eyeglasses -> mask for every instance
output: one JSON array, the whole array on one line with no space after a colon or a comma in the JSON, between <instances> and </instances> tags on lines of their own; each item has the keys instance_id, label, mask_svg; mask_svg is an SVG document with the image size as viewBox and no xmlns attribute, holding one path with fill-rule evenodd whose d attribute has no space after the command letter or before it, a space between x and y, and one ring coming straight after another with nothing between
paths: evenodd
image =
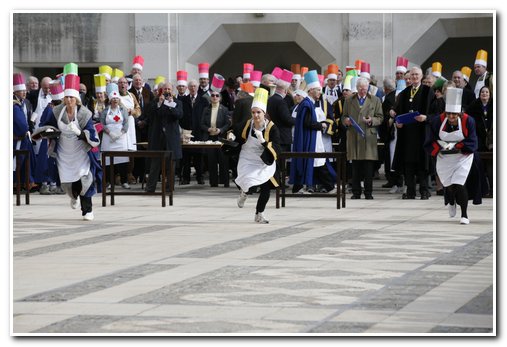
<instances>
[{"instance_id":1,"label":"eyeglasses","mask_svg":"<svg viewBox=\"0 0 507 347\"><path fill-rule=\"evenodd\" d=\"M211 94L211 97L218 97L221 95L217 94Z\"/></svg>"}]
</instances>

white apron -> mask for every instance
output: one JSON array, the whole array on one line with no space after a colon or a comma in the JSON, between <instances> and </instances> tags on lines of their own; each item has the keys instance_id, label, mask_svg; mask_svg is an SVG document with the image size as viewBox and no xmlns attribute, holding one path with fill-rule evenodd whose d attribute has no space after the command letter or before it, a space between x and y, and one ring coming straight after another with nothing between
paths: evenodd
<instances>
[{"instance_id":1,"label":"white apron","mask_svg":"<svg viewBox=\"0 0 507 347\"><path fill-rule=\"evenodd\" d=\"M397 131L398 131L396 126L394 126L394 136L392 140L391 140L389 144L390 158L390 165L391 171L395 171L393 170L392 169L393 161L395 153L395 151L397 140Z\"/></svg>"},{"instance_id":2,"label":"white apron","mask_svg":"<svg viewBox=\"0 0 507 347\"><path fill-rule=\"evenodd\" d=\"M61 183L71 183L80 180L82 176L88 176L90 169L90 160L87 153L88 150L87 145L83 140L79 139L75 133L68 129L68 125L63 122L62 119L66 109L64 106L58 118L58 127L61 132L58 142L57 159L57 165ZM75 116L73 122L77 127L77 128L82 130Z\"/></svg>"},{"instance_id":3,"label":"white apron","mask_svg":"<svg viewBox=\"0 0 507 347\"><path fill-rule=\"evenodd\" d=\"M317 132L315 148L315 152L320 153L318 152L332 152L332 141L330 137L323 136L321 130L318 130ZM316 118L318 122L326 121L326 116L321 108L315 108ZM325 165L326 158L314 158L314 167L319 167ZM328 151L327 148L331 149Z\"/></svg>"},{"instance_id":4,"label":"white apron","mask_svg":"<svg viewBox=\"0 0 507 347\"><path fill-rule=\"evenodd\" d=\"M127 151L127 138L126 134L122 134L121 137L114 142L112 142L109 133L108 135L104 130L103 134L101 146L101 151ZM122 125L123 121L123 117L119 107L114 111L108 106L105 121L106 124L105 127L114 133L121 133ZM114 164L117 164L129 162L129 157L114 157ZM106 166L110 165L110 158L106 156L106 161L104 165ZM115 121L115 117L121 118L117 121Z\"/></svg>"},{"instance_id":5,"label":"white apron","mask_svg":"<svg viewBox=\"0 0 507 347\"><path fill-rule=\"evenodd\" d=\"M234 182L246 193L252 186L260 185L266 182L272 177L274 176L276 169L276 160L270 165L265 164L260 157L264 150L264 147L256 137L251 136L251 130L254 126L252 120L250 130L248 133L247 141L242 145L237 168L238 175Z\"/></svg>"},{"instance_id":6,"label":"white apron","mask_svg":"<svg viewBox=\"0 0 507 347\"><path fill-rule=\"evenodd\" d=\"M40 122L42 114L47 106L51 101L51 97L48 93L46 97L44 97L42 91L39 91L37 106L32 115L33 119L35 114L36 117L34 123L35 125L34 130L37 130L40 126ZM37 139L39 140L33 140L31 141L35 141L34 151L36 155L38 155L42 141L42 139Z\"/></svg>"},{"instance_id":7,"label":"white apron","mask_svg":"<svg viewBox=\"0 0 507 347\"><path fill-rule=\"evenodd\" d=\"M447 187L454 184L464 185L468 176L473 160L473 154L468 154L456 153L454 154L444 154L437 157L436 167L437 173L444 187ZM443 130L447 121L447 117L442 123L439 133L439 138L446 142L457 142L462 141L464 137L461 126L461 120L458 121L458 130L449 133L444 131Z\"/></svg>"},{"instance_id":8,"label":"white apron","mask_svg":"<svg viewBox=\"0 0 507 347\"><path fill-rule=\"evenodd\" d=\"M479 98L480 96L480 89L485 85L485 81L487 73L487 71L485 74L480 77L479 78L476 82L475 88L474 90L476 98Z\"/></svg>"},{"instance_id":9,"label":"white apron","mask_svg":"<svg viewBox=\"0 0 507 347\"><path fill-rule=\"evenodd\" d=\"M129 151L136 151L138 147L134 144L137 143L136 137L135 126L135 121L133 116L129 114L128 121L128 130L126 134L127 140L127 147ZM122 104L126 107L127 110L133 110L135 105L132 97L130 93L126 95L121 97Z\"/></svg>"}]
</instances>

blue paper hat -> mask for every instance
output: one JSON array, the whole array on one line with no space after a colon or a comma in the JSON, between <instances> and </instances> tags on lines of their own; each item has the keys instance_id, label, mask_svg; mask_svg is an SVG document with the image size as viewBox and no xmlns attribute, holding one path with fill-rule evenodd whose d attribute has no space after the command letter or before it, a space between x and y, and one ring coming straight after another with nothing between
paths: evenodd
<instances>
[{"instance_id":1,"label":"blue paper hat","mask_svg":"<svg viewBox=\"0 0 507 347\"><path fill-rule=\"evenodd\" d=\"M304 76L304 79L306 83L306 90L308 90L314 88L321 87L319 80L318 75L316 70L313 70L306 72Z\"/></svg>"},{"instance_id":2,"label":"blue paper hat","mask_svg":"<svg viewBox=\"0 0 507 347\"><path fill-rule=\"evenodd\" d=\"M115 83L110 83L106 85L106 92L109 98L109 99L116 98L114 97L119 98L120 97L119 92L118 85Z\"/></svg>"}]
</instances>

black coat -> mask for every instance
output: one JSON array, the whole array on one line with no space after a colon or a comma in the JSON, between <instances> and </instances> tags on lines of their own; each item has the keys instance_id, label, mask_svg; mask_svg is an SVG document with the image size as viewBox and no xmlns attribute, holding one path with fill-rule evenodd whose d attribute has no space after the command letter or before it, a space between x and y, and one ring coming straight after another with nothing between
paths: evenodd
<instances>
[{"instance_id":1,"label":"black coat","mask_svg":"<svg viewBox=\"0 0 507 347\"><path fill-rule=\"evenodd\" d=\"M464 88L463 90L462 101L462 108L463 112L467 112L468 114L468 108L472 102L474 102L476 99L475 94L472 90Z\"/></svg>"},{"instance_id":2,"label":"black coat","mask_svg":"<svg viewBox=\"0 0 507 347\"><path fill-rule=\"evenodd\" d=\"M208 105L203 111L200 125L203 138L203 141L206 141L210 139L214 140L218 137L226 138L226 134L229 129L231 125L228 109L224 105L219 104L216 122L216 128L220 128L220 134L217 136L210 136L208 130L211 126L211 113L212 105Z\"/></svg>"},{"instance_id":3,"label":"black coat","mask_svg":"<svg viewBox=\"0 0 507 347\"><path fill-rule=\"evenodd\" d=\"M205 138L201 127L201 123L202 115L204 111L209 105L208 99L202 96L197 94L193 106L192 105L190 94L182 97L178 99L182 101L183 109L183 117L180 121L180 126L184 129L188 130L192 130L193 141L201 141Z\"/></svg>"},{"instance_id":4,"label":"black coat","mask_svg":"<svg viewBox=\"0 0 507 347\"><path fill-rule=\"evenodd\" d=\"M236 100L234 110L232 116L232 125L240 124L244 124L247 120L251 118L251 107L253 100L252 96L249 95Z\"/></svg>"},{"instance_id":5,"label":"black coat","mask_svg":"<svg viewBox=\"0 0 507 347\"><path fill-rule=\"evenodd\" d=\"M475 121L477 135L478 141L478 151L487 151L487 139L486 141L488 130L492 129L491 128L493 123L493 104L491 100L487 103L486 114L484 114L481 99L477 99L469 105L467 114L471 116Z\"/></svg>"},{"instance_id":6,"label":"black coat","mask_svg":"<svg viewBox=\"0 0 507 347\"><path fill-rule=\"evenodd\" d=\"M277 127L280 133L280 145L288 145L292 144L292 128L295 124L295 119L292 117L286 102L280 95L276 93L268 99L267 108L267 114L269 115L269 119L272 120Z\"/></svg>"},{"instance_id":7,"label":"black coat","mask_svg":"<svg viewBox=\"0 0 507 347\"><path fill-rule=\"evenodd\" d=\"M150 124L149 149L152 150L168 150L173 152L172 160L177 160L182 158L181 138L179 122L182 117L183 119L183 110L181 100L174 100L176 107L171 108L164 104L158 107L158 100L154 100L149 106L151 115Z\"/></svg>"},{"instance_id":8,"label":"black coat","mask_svg":"<svg viewBox=\"0 0 507 347\"><path fill-rule=\"evenodd\" d=\"M136 138L138 142L147 141L149 137L151 117L150 113L152 109L150 106L154 98L153 93L148 88L143 88L141 94L142 98L139 97L136 89L133 86L129 91L135 96L140 106L141 110L141 115L137 118L135 118Z\"/></svg>"},{"instance_id":9,"label":"black coat","mask_svg":"<svg viewBox=\"0 0 507 347\"><path fill-rule=\"evenodd\" d=\"M401 115L413 111L418 111L420 114L427 115L427 120L424 122L417 122L409 124L404 124L403 127L398 129L398 135L395 152L393 160L393 169L401 173L404 171L404 163L415 163L418 170L429 170L430 159L424 150L423 145L425 141L428 123L431 122L430 107L434 97L433 89L425 85L421 85L418 90L411 103L410 99L411 87L404 89L398 96L395 108L396 115Z\"/></svg>"},{"instance_id":10,"label":"black coat","mask_svg":"<svg viewBox=\"0 0 507 347\"><path fill-rule=\"evenodd\" d=\"M382 123L378 128L381 141L387 146L392 139L393 139L394 123L390 126L389 124L390 116L389 111L394 108L396 99L396 91L394 90L386 95L382 104L382 109L384 117Z\"/></svg>"}]
</instances>

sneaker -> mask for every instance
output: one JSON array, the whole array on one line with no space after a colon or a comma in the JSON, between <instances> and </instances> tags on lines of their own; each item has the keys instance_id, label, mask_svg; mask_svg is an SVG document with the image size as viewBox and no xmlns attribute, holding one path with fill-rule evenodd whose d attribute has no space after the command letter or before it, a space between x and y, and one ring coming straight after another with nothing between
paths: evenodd
<instances>
[{"instance_id":1,"label":"sneaker","mask_svg":"<svg viewBox=\"0 0 507 347\"><path fill-rule=\"evenodd\" d=\"M302 188L295 193L296 194L307 194L309 193L304 187Z\"/></svg>"},{"instance_id":2,"label":"sneaker","mask_svg":"<svg viewBox=\"0 0 507 347\"><path fill-rule=\"evenodd\" d=\"M393 185L389 191L390 194L394 194L399 193L401 189L396 185L394 185L394 187Z\"/></svg>"},{"instance_id":3,"label":"sneaker","mask_svg":"<svg viewBox=\"0 0 507 347\"><path fill-rule=\"evenodd\" d=\"M255 218L255 222L262 224L268 224L269 222L269 221L265 219L262 212L258 212L260 213L256 213Z\"/></svg>"},{"instance_id":4,"label":"sneaker","mask_svg":"<svg viewBox=\"0 0 507 347\"><path fill-rule=\"evenodd\" d=\"M244 193L241 189L240 194L237 200L237 204L239 208L243 208L246 200L247 199L247 195L248 194Z\"/></svg>"},{"instance_id":5,"label":"sneaker","mask_svg":"<svg viewBox=\"0 0 507 347\"><path fill-rule=\"evenodd\" d=\"M337 189L336 187L332 189L327 191L325 190L324 192L328 194L332 195L337 193Z\"/></svg>"},{"instance_id":6,"label":"sneaker","mask_svg":"<svg viewBox=\"0 0 507 347\"><path fill-rule=\"evenodd\" d=\"M127 183L123 183L122 186L122 188L126 189L130 189L131 188L129 184Z\"/></svg>"},{"instance_id":7,"label":"sneaker","mask_svg":"<svg viewBox=\"0 0 507 347\"><path fill-rule=\"evenodd\" d=\"M448 205L449 213L449 217L451 218L455 217L457 208L456 204L452 205L450 204Z\"/></svg>"},{"instance_id":8,"label":"sneaker","mask_svg":"<svg viewBox=\"0 0 507 347\"><path fill-rule=\"evenodd\" d=\"M469 219L465 217L461 217L460 222L460 224L467 225L470 223Z\"/></svg>"},{"instance_id":9,"label":"sneaker","mask_svg":"<svg viewBox=\"0 0 507 347\"><path fill-rule=\"evenodd\" d=\"M76 209L80 207L80 202L79 195L76 199L72 198L71 197L70 205L72 209Z\"/></svg>"},{"instance_id":10,"label":"sneaker","mask_svg":"<svg viewBox=\"0 0 507 347\"><path fill-rule=\"evenodd\" d=\"M314 188L312 187L311 187L307 189L306 192L311 194L315 192Z\"/></svg>"},{"instance_id":11,"label":"sneaker","mask_svg":"<svg viewBox=\"0 0 507 347\"><path fill-rule=\"evenodd\" d=\"M107 190L111 189L111 184L107 184L106 189L109 189Z\"/></svg>"},{"instance_id":12,"label":"sneaker","mask_svg":"<svg viewBox=\"0 0 507 347\"><path fill-rule=\"evenodd\" d=\"M87 221L91 221L95 219L94 218L93 212L89 212L87 213L83 216L83 220Z\"/></svg>"},{"instance_id":13,"label":"sneaker","mask_svg":"<svg viewBox=\"0 0 507 347\"><path fill-rule=\"evenodd\" d=\"M51 195L52 193L49 186L47 184L43 184L40 189L39 192L39 194L44 195Z\"/></svg>"}]
</instances>

